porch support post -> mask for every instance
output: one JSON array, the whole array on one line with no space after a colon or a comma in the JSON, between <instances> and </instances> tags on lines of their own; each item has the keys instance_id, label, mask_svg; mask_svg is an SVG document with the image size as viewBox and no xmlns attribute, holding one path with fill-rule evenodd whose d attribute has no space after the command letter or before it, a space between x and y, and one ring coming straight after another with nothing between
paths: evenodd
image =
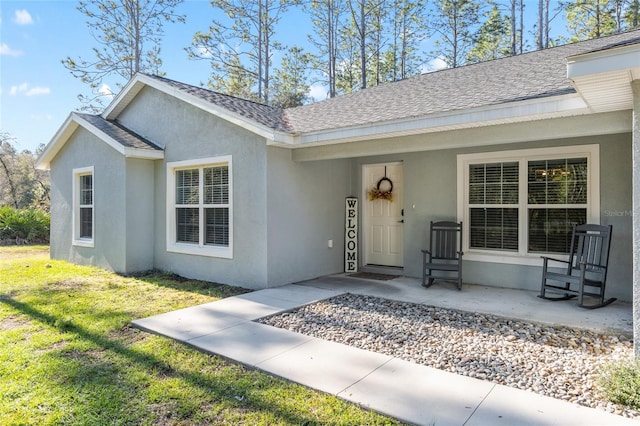
<instances>
[{"instance_id":1,"label":"porch support post","mask_svg":"<svg viewBox=\"0 0 640 426\"><path fill-rule=\"evenodd\" d=\"M633 318L634 340L634 354L636 359L640 359L640 80L635 80L632 82L633 98L633 117L632 140L632 157L633 171L632 175L633 201L632 205L633 211L633 274Z\"/></svg>"}]
</instances>

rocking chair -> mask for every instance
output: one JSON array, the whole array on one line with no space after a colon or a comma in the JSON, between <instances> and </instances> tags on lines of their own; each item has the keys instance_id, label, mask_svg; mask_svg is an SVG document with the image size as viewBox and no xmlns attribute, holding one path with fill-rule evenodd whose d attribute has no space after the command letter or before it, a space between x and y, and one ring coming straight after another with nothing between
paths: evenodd
<instances>
[{"instance_id":1,"label":"rocking chair","mask_svg":"<svg viewBox=\"0 0 640 426\"><path fill-rule=\"evenodd\" d=\"M547 257L543 257L543 268L541 290L539 297L552 301L567 300L578 296L578 306L589 309L599 308L614 302L616 298L604 299L605 287L611 238L612 226L586 224L584 225L575 225L572 233L571 246L568 260L560 260ZM562 272L555 272L548 269L548 261L563 263L567 269ZM598 298L598 303L588 305L584 304L584 296ZM562 296L554 297L546 296L547 292L563 294ZM556 282L550 285L549 281Z\"/></svg>"},{"instance_id":2,"label":"rocking chair","mask_svg":"<svg viewBox=\"0 0 640 426\"><path fill-rule=\"evenodd\" d=\"M430 287L436 279L457 281L457 287L460 291L462 287L462 222L459 223L447 221L434 222L430 221L430 250L421 250L423 254L422 277L422 285L425 287Z\"/></svg>"}]
</instances>

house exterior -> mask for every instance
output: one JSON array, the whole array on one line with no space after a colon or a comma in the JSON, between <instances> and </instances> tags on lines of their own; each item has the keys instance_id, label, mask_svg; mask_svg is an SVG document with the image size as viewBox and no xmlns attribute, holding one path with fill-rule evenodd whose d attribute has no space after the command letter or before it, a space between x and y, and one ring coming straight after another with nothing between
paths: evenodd
<instances>
[{"instance_id":1,"label":"house exterior","mask_svg":"<svg viewBox=\"0 0 640 426\"><path fill-rule=\"evenodd\" d=\"M464 222L465 283L535 290L541 285L541 254L566 252L572 222L613 224L613 237L607 295L625 301L634 300L634 251L640 255L640 223L632 197L640 190L640 177L634 177L634 153L640 150L638 115L640 100L640 30L419 76L308 105L282 110L159 77L137 74L101 115L71 113L38 160L37 167L51 170L51 257L95 265L126 274L157 268L188 277L260 289L296 282L345 270L345 199L357 197L357 268L383 267L411 277L421 277L421 249L427 246L430 220L455 220ZM369 200L369 192L381 184L383 192L392 188L392 199Z\"/></svg>"}]
</instances>

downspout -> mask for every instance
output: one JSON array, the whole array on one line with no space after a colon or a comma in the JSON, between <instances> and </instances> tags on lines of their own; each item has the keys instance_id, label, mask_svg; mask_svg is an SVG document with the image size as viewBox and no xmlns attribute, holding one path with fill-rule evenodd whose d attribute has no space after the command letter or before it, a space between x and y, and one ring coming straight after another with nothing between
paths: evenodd
<instances>
[{"instance_id":1,"label":"downspout","mask_svg":"<svg viewBox=\"0 0 640 426\"><path fill-rule=\"evenodd\" d=\"M634 353L635 359L640 359L640 80L635 80L631 83L633 94L633 112L632 135L632 160L633 170L632 174L633 200L632 206L633 210L633 229L632 233L633 237L633 294L632 298L633 306Z\"/></svg>"}]
</instances>

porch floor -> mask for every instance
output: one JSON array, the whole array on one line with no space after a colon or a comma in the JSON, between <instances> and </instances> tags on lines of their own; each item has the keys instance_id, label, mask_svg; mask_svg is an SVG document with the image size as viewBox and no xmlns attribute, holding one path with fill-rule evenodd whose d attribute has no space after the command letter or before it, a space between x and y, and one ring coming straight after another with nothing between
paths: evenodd
<instances>
[{"instance_id":1,"label":"porch floor","mask_svg":"<svg viewBox=\"0 0 640 426\"><path fill-rule=\"evenodd\" d=\"M400 277L385 281L368 279L354 278L346 274L337 274L299 283L305 286L371 296L438 307L495 315L512 319L522 320L550 325L559 325L612 333L619 333L631 337L633 333L632 303L616 301L610 305L599 309L586 309L578 307L576 300L560 301L549 301L537 297L538 292L476 285L463 285L462 291L458 291L455 283L437 281L429 288L422 287L419 279Z\"/></svg>"}]
</instances>

